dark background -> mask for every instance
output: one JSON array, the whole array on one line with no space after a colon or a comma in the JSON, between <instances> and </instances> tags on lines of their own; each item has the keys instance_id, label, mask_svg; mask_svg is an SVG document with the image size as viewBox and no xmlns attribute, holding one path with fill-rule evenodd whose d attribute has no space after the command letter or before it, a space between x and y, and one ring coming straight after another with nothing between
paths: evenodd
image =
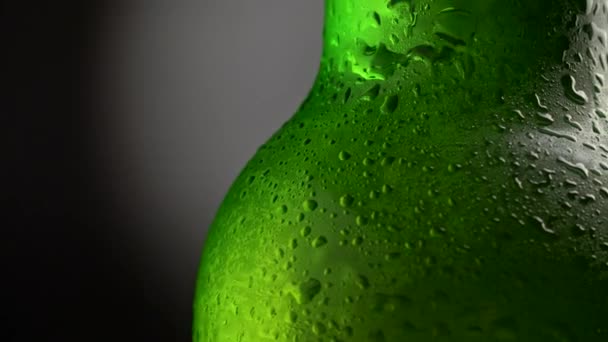
<instances>
[{"instance_id":1,"label":"dark background","mask_svg":"<svg viewBox=\"0 0 608 342\"><path fill-rule=\"evenodd\" d=\"M89 0L77 2L45 1L3 1L0 7L0 35L2 63L1 131L0 197L2 208L0 248L0 341L186 341L190 339L191 307L196 272L207 228L232 180L257 148L294 112L312 84L320 57L323 1L277 0Z\"/></svg>"}]
</instances>

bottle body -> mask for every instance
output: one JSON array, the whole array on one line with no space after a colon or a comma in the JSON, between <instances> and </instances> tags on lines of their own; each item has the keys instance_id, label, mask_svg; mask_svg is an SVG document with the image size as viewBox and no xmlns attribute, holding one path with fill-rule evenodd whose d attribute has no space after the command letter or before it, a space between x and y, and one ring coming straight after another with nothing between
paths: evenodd
<instances>
[{"instance_id":1,"label":"bottle body","mask_svg":"<svg viewBox=\"0 0 608 342\"><path fill-rule=\"evenodd\" d=\"M603 84L606 59L604 24L593 19L607 13L602 4L563 1L555 13L544 12L544 2L512 3L525 9L500 12L501 5L492 1L427 1L416 5L407 1L378 2L378 11L365 10L363 37L340 37L339 25L327 24L326 44L347 45L343 50L328 47L314 88L298 112L255 154L232 186L219 211L208 236L198 278L193 333L195 341L503 341L603 341L607 340L608 289L608 146ZM327 17L344 10L350 2L338 0L328 4ZM404 25L403 37L377 32L387 25Z\"/></svg>"}]
</instances>

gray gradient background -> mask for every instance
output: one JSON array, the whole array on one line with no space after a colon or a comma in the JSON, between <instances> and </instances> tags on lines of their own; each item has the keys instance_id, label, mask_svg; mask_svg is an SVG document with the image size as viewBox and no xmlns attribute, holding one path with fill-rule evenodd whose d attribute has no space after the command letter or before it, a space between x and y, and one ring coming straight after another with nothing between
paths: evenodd
<instances>
[{"instance_id":1,"label":"gray gradient background","mask_svg":"<svg viewBox=\"0 0 608 342\"><path fill-rule=\"evenodd\" d=\"M142 277L152 287L164 291L166 309L184 322L178 335L189 334L189 316L196 272L207 229L232 181L259 146L291 116L308 93L318 69L322 44L323 0L146 0L130 0L113 10L103 35L103 97L110 115L100 129L108 171L112 175L119 205L125 209L125 219L135 222L133 231L122 232L123 244L134 250Z\"/></svg>"}]
</instances>

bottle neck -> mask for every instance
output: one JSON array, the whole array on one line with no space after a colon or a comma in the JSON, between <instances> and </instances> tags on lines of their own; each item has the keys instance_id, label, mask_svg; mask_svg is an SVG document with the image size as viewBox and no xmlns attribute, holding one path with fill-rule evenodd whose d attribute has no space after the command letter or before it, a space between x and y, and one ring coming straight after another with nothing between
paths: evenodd
<instances>
[{"instance_id":1,"label":"bottle neck","mask_svg":"<svg viewBox=\"0 0 608 342\"><path fill-rule=\"evenodd\" d=\"M496 79L500 66L509 66L510 72L524 76L528 68L559 64L563 62L564 52L573 46L573 30L585 21L594 22L594 28L606 28L605 21L599 23L592 16L605 17L606 7L602 4L595 4L594 0L509 0L326 0L326 15L324 33L324 48L322 68L342 74L352 74L367 80L386 80L401 72L412 69L422 72L422 65L440 72L455 72L455 76L464 79L473 77L475 73L484 72L483 78ZM584 47L576 46L579 51L584 51ZM480 65L493 66L479 69Z\"/></svg>"},{"instance_id":2,"label":"bottle neck","mask_svg":"<svg viewBox=\"0 0 608 342\"><path fill-rule=\"evenodd\" d=\"M486 120L485 112L528 110L532 112L560 111L572 105L580 112L608 111L608 97L604 95L604 80L608 64L608 2L594 0L326 0L323 56L315 84L305 105L321 105L310 113L324 112L334 104L353 106L353 110L373 107L388 108L392 116L400 116L412 111L432 113L452 113L454 121ZM337 116L349 108L335 107ZM401 105L395 106L397 96Z\"/></svg>"}]
</instances>

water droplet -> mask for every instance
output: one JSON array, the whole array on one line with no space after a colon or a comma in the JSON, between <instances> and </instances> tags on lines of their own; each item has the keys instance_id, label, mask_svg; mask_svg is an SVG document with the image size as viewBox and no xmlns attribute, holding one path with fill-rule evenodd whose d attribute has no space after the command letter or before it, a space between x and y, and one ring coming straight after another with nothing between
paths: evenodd
<instances>
[{"instance_id":1,"label":"water droplet","mask_svg":"<svg viewBox=\"0 0 608 342\"><path fill-rule=\"evenodd\" d=\"M347 194L340 197L340 205L343 207L347 207L351 206L354 201L354 198L348 194Z\"/></svg>"},{"instance_id":2,"label":"water droplet","mask_svg":"<svg viewBox=\"0 0 608 342\"><path fill-rule=\"evenodd\" d=\"M301 236L304 237L308 236L311 232L311 230L312 230L310 226L305 226L307 227L302 228L300 232Z\"/></svg>"},{"instance_id":3,"label":"water droplet","mask_svg":"<svg viewBox=\"0 0 608 342\"><path fill-rule=\"evenodd\" d=\"M581 163L573 163L567 160L560 156L560 157L557 158L557 161L567 166L567 168L571 170L576 172L581 175L585 177L583 178L588 178L589 174L589 170Z\"/></svg>"},{"instance_id":4,"label":"water droplet","mask_svg":"<svg viewBox=\"0 0 608 342\"><path fill-rule=\"evenodd\" d=\"M591 144L587 142L585 142L584 141L583 146L588 148L592 150L597 150L597 147L596 146Z\"/></svg>"},{"instance_id":5,"label":"water droplet","mask_svg":"<svg viewBox=\"0 0 608 342\"><path fill-rule=\"evenodd\" d=\"M514 179L518 187L518 188L523 189L523 184L521 180L517 177L514 177Z\"/></svg>"},{"instance_id":6,"label":"water droplet","mask_svg":"<svg viewBox=\"0 0 608 342\"><path fill-rule=\"evenodd\" d=\"M576 80L572 75L568 74L569 75L565 75L561 78L561 82L564 88L566 97L575 103L581 105L585 105L588 101L588 97L584 91L576 89Z\"/></svg>"},{"instance_id":7,"label":"water droplet","mask_svg":"<svg viewBox=\"0 0 608 342\"><path fill-rule=\"evenodd\" d=\"M378 97L380 90L380 86L379 84L375 84L374 86L367 91L362 95L361 99L364 100L368 101L376 99Z\"/></svg>"},{"instance_id":8,"label":"water droplet","mask_svg":"<svg viewBox=\"0 0 608 342\"><path fill-rule=\"evenodd\" d=\"M356 217L355 221L358 226L361 226L367 224L368 219L360 215Z\"/></svg>"},{"instance_id":9,"label":"water droplet","mask_svg":"<svg viewBox=\"0 0 608 342\"><path fill-rule=\"evenodd\" d=\"M384 184L381 189L382 193L387 194L393 191L392 187L390 185Z\"/></svg>"},{"instance_id":10,"label":"water droplet","mask_svg":"<svg viewBox=\"0 0 608 342\"><path fill-rule=\"evenodd\" d=\"M380 15L376 12L374 11L372 15L373 18L375 22L378 26L381 26L381 19Z\"/></svg>"},{"instance_id":11,"label":"water droplet","mask_svg":"<svg viewBox=\"0 0 608 342\"><path fill-rule=\"evenodd\" d=\"M369 166L374 164L374 160L370 158L365 157L367 158L364 158L362 162L364 166Z\"/></svg>"},{"instance_id":12,"label":"water droplet","mask_svg":"<svg viewBox=\"0 0 608 342\"><path fill-rule=\"evenodd\" d=\"M454 200L450 197L448 197L447 200L447 204L451 207L455 206L454 205Z\"/></svg>"},{"instance_id":13,"label":"water droplet","mask_svg":"<svg viewBox=\"0 0 608 342\"><path fill-rule=\"evenodd\" d=\"M344 99L344 103L347 103L351 95L352 91L350 87L345 91Z\"/></svg>"},{"instance_id":14,"label":"water droplet","mask_svg":"<svg viewBox=\"0 0 608 342\"><path fill-rule=\"evenodd\" d=\"M549 111L548 107L543 104L541 100L539 95L538 94L534 94L534 95L536 102L537 107L543 112L547 112Z\"/></svg>"},{"instance_id":15,"label":"water droplet","mask_svg":"<svg viewBox=\"0 0 608 342\"><path fill-rule=\"evenodd\" d=\"M296 322L298 317L296 312L292 311L290 311L287 317L287 322L292 323L292 324Z\"/></svg>"},{"instance_id":16,"label":"water droplet","mask_svg":"<svg viewBox=\"0 0 608 342\"><path fill-rule=\"evenodd\" d=\"M596 199L596 197L592 194L587 194L580 198L581 203L586 204L591 203L589 202L594 202Z\"/></svg>"},{"instance_id":17,"label":"water droplet","mask_svg":"<svg viewBox=\"0 0 608 342\"><path fill-rule=\"evenodd\" d=\"M545 232L551 234L555 234L555 231L547 227L547 226L543 219L537 216L533 216L532 219L539 224L540 228Z\"/></svg>"},{"instance_id":18,"label":"water droplet","mask_svg":"<svg viewBox=\"0 0 608 342\"><path fill-rule=\"evenodd\" d=\"M386 97L381 109L385 114L389 114L393 113L396 109L398 105L399 99L397 95L391 95Z\"/></svg>"},{"instance_id":19,"label":"water droplet","mask_svg":"<svg viewBox=\"0 0 608 342\"><path fill-rule=\"evenodd\" d=\"M386 157L381 160L381 165L384 166L389 166L393 164L396 159L397 158L393 157L389 156L390 157Z\"/></svg>"},{"instance_id":20,"label":"water droplet","mask_svg":"<svg viewBox=\"0 0 608 342\"><path fill-rule=\"evenodd\" d=\"M592 121L592 129L594 133L599 134L603 134L603 133L597 121L593 120L595 121Z\"/></svg>"},{"instance_id":21,"label":"water droplet","mask_svg":"<svg viewBox=\"0 0 608 342\"><path fill-rule=\"evenodd\" d=\"M366 289L370 286L369 281L366 277L362 275L358 275L355 280L356 285L361 289Z\"/></svg>"},{"instance_id":22,"label":"water droplet","mask_svg":"<svg viewBox=\"0 0 608 342\"><path fill-rule=\"evenodd\" d=\"M555 121L552 115L548 113L536 113L537 116L542 119L550 123L553 123Z\"/></svg>"},{"instance_id":23,"label":"water droplet","mask_svg":"<svg viewBox=\"0 0 608 342\"><path fill-rule=\"evenodd\" d=\"M595 79L599 85L603 87L605 82L605 80L604 75L597 73L595 75Z\"/></svg>"},{"instance_id":24,"label":"water droplet","mask_svg":"<svg viewBox=\"0 0 608 342\"><path fill-rule=\"evenodd\" d=\"M583 129L583 128L581 124L575 121L571 115L567 114L566 116L565 114L565 118L568 123L569 124L573 127L574 127L580 130L581 132Z\"/></svg>"},{"instance_id":25,"label":"water droplet","mask_svg":"<svg viewBox=\"0 0 608 342\"><path fill-rule=\"evenodd\" d=\"M514 113L519 117L522 119L525 119L525 117L521 110L516 109L512 111Z\"/></svg>"},{"instance_id":26,"label":"water droplet","mask_svg":"<svg viewBox=\"0 0 608 342\"><path fill-rule=\"evenodd\" d=\"M327 241L326 237L322 236L318 236L320 237L316 237L311 243L311 246L315 248L317 248L323 246L327 243Z\"/></svg>"},{"instance_id":27,"label":"water droplet","mask_svg":"<svg viewBox=\"0 0 608 342\"><path fill-rule=\"evenodd\" d=\"M544 127L542 127L538 129L540 132L554 137L563 138L575 142L577 141L576 137L563 133L558 132L554 130Z\"/></svg>"},{"instance_id":28,"label":"water droplet","mask_svg":"<svg viewBox=\"0 0 608 342\"><path fill-rule=\"evenodd\" d=\"M389 253L385 254L385 260L390 261L398 260L401 255L401 253L397 252L391 252L393 253Z\"/></svg>"},{"instance_id":29,"label":"water droplet","mask_svg":"<svg viewBox=\"0 0 608 342\"><path fill-rule=\"evenodd\" d=\"M310 199L305 201L304 200L303 207L305 211L313 211L317 208L318 204L315 200Z\"/></svg>"},{"instance_id":30,"label":"water droplet","mask_svg":"<svg viewBox=\"0 0 608 342\"><path fill-rule=\"evenodd\" d=\"M340 160L344 161L350 159L351 155L347 152L345 151L341 151L338 156Z\"/></svg>"},{"instance_id":31,"label":"water droplet","mask_svg":"<svg viewBox=\"0 0 608 342\"><path fill-rule=\"evenodd\" d=\"M304 281L299 284L296 289L291 289L290 293L294 296L295 299L298 304L306 304L312 301L316 295L320 292L321 288L321 284L319 280L312 278Z\"/></svg>"}]
</instances>

